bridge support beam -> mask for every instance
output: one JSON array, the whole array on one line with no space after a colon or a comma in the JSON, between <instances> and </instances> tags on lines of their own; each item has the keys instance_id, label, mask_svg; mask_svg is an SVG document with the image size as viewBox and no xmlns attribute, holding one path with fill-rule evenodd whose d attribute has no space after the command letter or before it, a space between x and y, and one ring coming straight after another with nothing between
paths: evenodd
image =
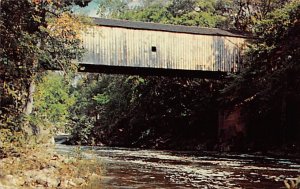
<instances>
[{"instance_id":1,"label":"bridge support beam","mask_svg":"<svg viewBox=\"0 0 300 189\"><path fill-rule=\"evenodd\" d=\"M210 71L188 70L173 69L151 68L139 67L117 66L113 66L94 64L87 64L81 63L80 62L78 71L81 72L97 73L118 74L130 75L151 76L158 76L179 77L197 78L216 79L220 79L224 78L227 74L227 72L215 71Z\"/></svg>"}]
</instances>

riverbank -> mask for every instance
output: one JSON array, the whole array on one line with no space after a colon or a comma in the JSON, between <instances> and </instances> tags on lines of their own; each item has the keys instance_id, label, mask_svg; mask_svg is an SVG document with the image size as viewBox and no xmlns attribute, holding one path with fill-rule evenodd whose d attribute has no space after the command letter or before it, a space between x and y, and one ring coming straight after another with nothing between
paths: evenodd
<instances>
[{"instance_id":1,"label":"riverbank","mask_svg":"<svg viewBox=\"0 0 300 189\"><path fill-rule=\"evenodd\" d=\"M234 139L230 141L219 141L215 138L209 138L205 136L182 136L182 134L175 134L165 133L157 134L157 136L153 136L139 137L143 135L139 133L134 136L130 136L130 132L124 130L123 128L122 132L115 132L111 133L102 131L106 134L98 137L97 139L96 136L92 137L92 141L89 141L85 143L78 142L75 138L69 138L69 140L65 141L64 144L71 145L76 145L80 144L85 145L113 147L120 147L131 148L148 149L165 150L186 151L190 151L199 152L199 154L208 153L233 153L244 153L256 155L262 155L275 157L280 158L284 158L286 157L296 159L300 162L300 143L290 144L273 144L254 141L250 141Z\"/></svg>"},{"instance_id":2,"label":"riverbank","mask_svg":"<svg viewBox=\"0 0 300 189\"><path fill-rule=\"evenodd\" d=\"M101 167L97 161L92 159L86 160L78 156L69 157L57 154L54 150L54 145L43 145L32 148L25 148L4 158L0 159L0 189L10 189L37 188L41 189L46 188L60 188L58 189L80 188L87 187L100 181Z\"/></svg>"}]
</instances>

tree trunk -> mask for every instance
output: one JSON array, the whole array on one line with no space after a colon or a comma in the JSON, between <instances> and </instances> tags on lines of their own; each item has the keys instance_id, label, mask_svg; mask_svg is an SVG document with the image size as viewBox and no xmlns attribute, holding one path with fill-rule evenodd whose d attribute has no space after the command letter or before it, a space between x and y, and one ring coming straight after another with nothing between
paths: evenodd
<instances>
[{"instance_id":1,"label":"tree trunk","mask_svg":"<svg viewBox=\"0 0 300 189\"><path fill-rule=\"evenodd\" d=\"M27 101L23 110L23 113L26 115L30 115L32 113L33 107L33 102L34 102L33 98L35 90L35 83L34 79L33 79L30 84L28 92L28 96Z\"/></svg>"}]
</instances>

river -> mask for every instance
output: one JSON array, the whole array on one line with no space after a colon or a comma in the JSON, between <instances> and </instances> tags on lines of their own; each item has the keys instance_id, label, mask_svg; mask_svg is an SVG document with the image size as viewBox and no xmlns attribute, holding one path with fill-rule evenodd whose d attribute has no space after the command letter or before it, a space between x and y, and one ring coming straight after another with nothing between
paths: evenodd
<instances>
[{"instance_id":1,"label":"river","mask_svg":"<svg viewBox=\"0 0 300 189\"><path fill-rule=\"evenodd\" d=\"M80 146L81 149L86 158L90 158L92 152L96 158L99 158L104 165L105 171L99 188L133 189L137 188L146 189L162 189L166 188L183 189L193 188L214 189L220 188L225 189L235 189L242 188L249 189L264 188L269 189L284 188L283 180L289 178L294 178L300 175L300 164L299 159L276 158L259 155L243 154L208 153L190 152L152 150L122 148L100 147L88 147ZM66 154L71 154L74 150L75 146L56 145L56 149L59 153Z\"/></svg>"}]
</instances>

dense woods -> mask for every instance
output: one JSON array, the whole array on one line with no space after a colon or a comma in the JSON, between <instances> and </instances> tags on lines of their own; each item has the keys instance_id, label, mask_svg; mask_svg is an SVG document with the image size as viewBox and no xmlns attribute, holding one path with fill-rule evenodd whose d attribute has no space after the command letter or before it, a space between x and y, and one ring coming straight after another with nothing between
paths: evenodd
<instances>
[{"instance_id":1,"label":"dense woods","mask_svg":"<svg viewBox=\"0 0 300 189\"><path fill-rule=\"evenodd\" d=\"M233 30L251 36L250 46L244 56L243 68L239 74L230 75L222 80L156 77L89 75L82 77L79 84L75 86L74 91L85 91L77 96L76 107L71 108L75 118L73 131L74 141L84 144L102 144L116 146L167 148L171 149L234 150L280 150L285 149L295 151L299 148L299 120L297 116L299 112L299 80L298 76L299 50L299 2L295 1L209 1L194 0L142 2L139 6L131 7L125 1L104 1L100 5L99 11L102 16L123 19L172 24L190 25L210 27L218 27L229 30ZM244 132L225 139L220 134L218 117L220 113L232 114L236 109L240 110L239 115L245 128Z\"/></svg>"},{"instance_id":2,"label":"dense woods","mask_svg":"<svg viewBox=\"0 0 300 189\"><path fill-rule=\"evenodd\" d=\"M112 0L99 1L98 14L102 17L180 25L221 28L249 36L249 44L243 58L242 69L237 73L229 73L223 79L201 79L178 77L119 75L76 73L78 60L85 51L81 46L80 33L92 24L90 19L72 12L72 6L87 6L90 0L57 1L47 0L0 0L0 169L0 188L38 187L63 188L71 188L87 185L93 178L100 182L97 174L101 173L101 166L92 160L84 161L79 151L74 158L68 159L53 152L52 139L58 133L69 133L73 136L68 142L73 144L152 148L161 149L211 151L209 150L246 152L260 151L264 153L269 152L281 155L299 155L300 147L300 34L300 0L156 0L152 1Z\"/></svg>"},{"instance_id":3,"label":"dense woods","mask_svg":"<svg viewBox=\"0 0 300 189\"><path fill-rule=\"evenodd\" d=\"M0 188L72 188L82 185L86 185L91 179L92 173L98 172L99 168L91 170L95 163L76 159L72 161L53 152L53 147L49 141L54 130L65 125L68 113L67 109L73 103L66 90L68 75L75 71L76 66L74 62L76 57L80 57L83 52L80 42L79 34L86 26L88 19L71 14L71 5L69 1L11 0L1 0L0 5ZM55 77L51 72L48 76L46 69L50 68L62 70L61 74L65 77ZM81 0L73 3L83 6L89 2ZM84 165L86 172L77 168Z\"/></svg>"},{"instance_id":4,"label":"dense woods","mask_svg":"<svg viewBox=\"0 0 300 189\"><path fill-rule=\"evenodd\" d=\"M32 114L33 108L33 98L35 90L35 84L44 73L46 68L57 68L61 69L66 73L74 70L75 66L72 62L75 57L83 53L78 35L79 31L85 27L80 18L71 14L67 11L70 4L53 1L25 1L1 1L0 23L1 31L0 35L1 43L1 47L0 72L1 76L0 95L0 116L1 146L7 144L9 147L12 142L19 142L19 137L23 138L33 130L37 130L30 128L41 127L43 125L36 125L31 121L37 118Z\"/></svg>"},{"instance_id":5,"label":"dense woods","mask_svg":"<svg viewBox=\"0 0 300 189\"><path fill-rule=\"evenodd\" d=\"M99 15L104 17L193 26L216 27L241 33L251 36L250 45L243 58L243 68L239 74L231 74L221 80L161 77L147 77L122 75L82 74L72 74L75 69L74 59L84 52L80 45L79 31L85 29L88 19L71 14L70 4L53 1L1 1L1 57L0 71L1 77L0 94L1 114L0 125L2 149L8 144L49 129L49 133L64 132L71 132L73 136L72 143L120 146L212 150L220 149L241 150L255 150L284 148L296 150L299 146L299 82L299 20L300 6L297 0L253 1L244 0L238 1L217 0L141 1L135 6L130 5L130 1L115 0L111 1L104 0L99 3ZM219 116L223 111L229 114L237 109L241 110L240 116L245 128L245 133L225 141L220 137ZM60 69L60 72L44 71L50 68ZM83 7L89 1L77 1ZM20 7L26 7L26 11Z\"/></svg>"}]
</instances>

